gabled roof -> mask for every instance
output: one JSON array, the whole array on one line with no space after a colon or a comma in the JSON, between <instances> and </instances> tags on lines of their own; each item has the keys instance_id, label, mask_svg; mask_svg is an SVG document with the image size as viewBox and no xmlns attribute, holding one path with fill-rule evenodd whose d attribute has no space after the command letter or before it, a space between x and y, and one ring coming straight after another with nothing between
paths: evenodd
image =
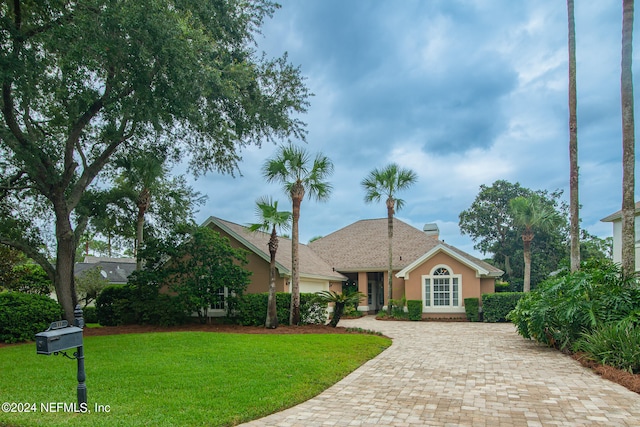
<instances>
[{"instance_id":1,"label":"gabled roof","mask_svg":"<svg viewBox=\"0 0 640 427\"><path fill-rule=\"evenodd\" d=\"M613 222L621 219L622 217L622 210L620 210L600 220L602 222ZM640 215L640 202L636 202L635 207L635 216L636 216Z\"/></svg>"},{"instance_id":2,"label":"gabled roof","mask_svg":"<svg viewBox=\"0 0 640 427\"><path fill-rule=\"evenodd\" d=\"M310 243L309 246L338 271L345 272L368 271L386 271L388 267L388 241L387 218L360 220L337 231ZM493 276L500 276L503 272L495 267L439 240L436 236L429 235L395 218L393 218L393 270L403 270L416 261L428 254L433 255L434 251L444 251L468 265L477 267L478 274Z\"/></svg>"},{"instance_id":3,"label":"gabled roof","mask_svg":"<svg viewBox=\"0 0 640 427\"><path fill-rule=\"evenodd\" d=\"M101 271L102 276L106 278L110 283L117 284L122 284L127 283L128 277L136 268L136 264L135 259L125 258L90 257L89 257L85 257L85 262L74 264L74 275L80 275L90 269L98 267Z\"/></svg>"},{"instance_id":4,"label":"gabled roof","mask_svg":"<svg viewBox=\"0 0 640 427\"><path fill-rule=\"evenodd\" d=\"M207 219L201 226L208 226L215 225L236 239L249 250L253 252L269 263L270 261L270 255L268 251L268 243L270 239L270 234L258 231L253 233L247 227L212 216ZM346 280L346 277L336 271L319 256L306 245L299 243L299 256L300 276L304 278L328 280L333 281L341 281ZM278 237L278 249L276 253L276 268L281 276L291 276L290 266L292 265L291 250L292 240L287 238Z\"/></svg>"},{"instance_id":5,"label":"gabled roof","mask_svg":"<svg viewBox=\"0 0 640 427\"><path fill-rule=\"evenodd\" d=\"M477 277L484 277L488 276L493 277L498 277L502 276L503 272L483 261L464 253L449 245L442 243L440 243L396 274L396 277L408 278L410 272L438 253L443 252L470 268L476 271Z\"/></svg>"}]
</instances>

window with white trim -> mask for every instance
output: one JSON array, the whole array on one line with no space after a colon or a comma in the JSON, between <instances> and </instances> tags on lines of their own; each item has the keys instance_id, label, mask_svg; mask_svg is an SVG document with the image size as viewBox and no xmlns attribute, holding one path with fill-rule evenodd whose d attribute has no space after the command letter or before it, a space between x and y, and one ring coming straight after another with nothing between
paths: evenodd
<instances>
[{"instance_id":1,"label":"window with white trim","mask_svg":"<svg viewBox=\"0 0 640 427\"><path fill-rule=\"evenodd\" d=\"M461 280L461 275L454 275L448 266L438 266L427 276L423 276L423 302L425 307L436 311L440 308L446 309L451 308L456 308L460 307Z\"/></svg>"},{"instance_id":2,"label":"window with white trim","mask_svg":"<svg viewBox=\"0 0 640 427\"><path fill-rule=\"evenodd\" d=\"M228 294L228 289L225 287L221 287L214 291L214 295L217 295L217 301L211 305L211 309L216 310L225 310L226 308L226 298Z\"/></svg>"}]
</instances>

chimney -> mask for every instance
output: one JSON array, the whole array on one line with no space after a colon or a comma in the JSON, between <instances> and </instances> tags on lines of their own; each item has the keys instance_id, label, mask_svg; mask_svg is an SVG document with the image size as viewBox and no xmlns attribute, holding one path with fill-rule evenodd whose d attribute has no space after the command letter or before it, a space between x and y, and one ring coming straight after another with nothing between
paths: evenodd
<instances>
[{"instance_id":1,"label":"chimney","mask_svg":"<svg viewBox=\"0 0 640 427\"><path fill-rule=\"evenodd\" d=\"M439 235L439 229L437 224L435 223L428 223L424 225L423 230L424 231L426 235L434 237L436 239L438 239Z\"/></svg>"}]
</instances>

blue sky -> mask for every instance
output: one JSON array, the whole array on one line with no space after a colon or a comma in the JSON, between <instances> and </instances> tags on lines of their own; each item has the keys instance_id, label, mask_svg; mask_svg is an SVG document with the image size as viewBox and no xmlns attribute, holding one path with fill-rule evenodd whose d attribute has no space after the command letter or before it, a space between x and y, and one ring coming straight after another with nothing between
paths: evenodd
<instances>
[{"instance_id":1,"label":"blue sky","mask_svg":"<svg viewBox=\"0 0 640 427\"><path fill-rule=\"evenodd\" d=\"M308 125L307 150L311 153L322 152L334 162L333 193L328 202L302 201L300 241L305 244L313 236L325 235L360 219L386 217L385 204L366 204L360 182L372 169L394 162L418 172L418 182L409 190L398 195L407 202L396 217L420 229L426 223L438 223L441 239L477 256L470 238L459 233L458 214L470 206L482 185L502 179L536 190L564 189L568 201L568 70L566 2L554 0L386 0L284 0L272 19L266 21L259 39L259 49L274 57L288 51L290 62L299 65L313 96L308 113L301 117ZM582 227L601 238L612 235L611 223L600 223L600 219L620 209L622 188L620 90L621 2L576 2L578 130ZM209 198L196 217L200 223L212 215L243 224L255 221L255 199L270 194L284 206L290 205L279 185L265 183L259 168L278 148L270 144L243 150L239 177L210 174L190 183ZM640 70L634 66L636 80Z\"/></svg>"}]
</instances>

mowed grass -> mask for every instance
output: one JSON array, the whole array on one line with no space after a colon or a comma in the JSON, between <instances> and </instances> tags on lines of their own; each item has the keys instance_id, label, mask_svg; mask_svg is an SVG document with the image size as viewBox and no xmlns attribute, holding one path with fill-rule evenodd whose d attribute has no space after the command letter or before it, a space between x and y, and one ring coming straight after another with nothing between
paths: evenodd
<instances>
[{"instance_id":1,"label":"mowed grass","mask_svg":"<svg viewBox=\"0 0 640 427\"><path fill-rule=\"evenodd\" d=\"M77 363L62 356L36 355L35 343L0 348L0 403L8 402L36 404L36 413L8 413L0 411L0 425L17 426L196 426L229 426L265 416L302 402L318 394L391 345L390 340L380 336L352 334L253 335L200 332L168 332L89 337L85 338L85 362L87 375L88 413L59 412L46 414L40 406L49 402L76 403ZM110 412L96 412L96 404L101 406Z\"/></svg>"}]
</instances>

